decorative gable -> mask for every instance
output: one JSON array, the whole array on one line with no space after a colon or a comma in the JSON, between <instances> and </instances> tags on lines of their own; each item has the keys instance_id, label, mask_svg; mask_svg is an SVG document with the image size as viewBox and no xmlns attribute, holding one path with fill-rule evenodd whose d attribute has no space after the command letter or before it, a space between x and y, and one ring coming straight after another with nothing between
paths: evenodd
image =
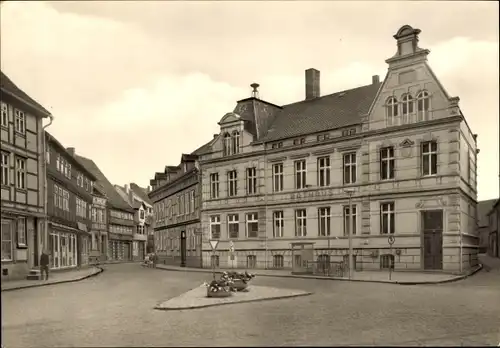
<instances>
[{"instance_id":1,"label":"decorative gable","mask_svg":"<svg viewBox=\"0 0 500 348\"><path fill-rule=\"evenodd\" d=\"M401 141L400 147L406 148L408 147L412 147L414 144L414 142L407 138L408 139L405 139L402 143Z\"/></svg>"},{"instance_id":2,"label":"decorative gable","mask_svg":"<svg viewBox=\"0 0 500 348\"><path fill-rule=\"evenodd\" d=\"M224 128L224 126L231 126L235 124L236 122L240 122L241 121L241 117L237 114L233 112L228 112L230 113L226 113L219 122L218 124L222 127L220 128Z\"/></svg>"}]
</instances>

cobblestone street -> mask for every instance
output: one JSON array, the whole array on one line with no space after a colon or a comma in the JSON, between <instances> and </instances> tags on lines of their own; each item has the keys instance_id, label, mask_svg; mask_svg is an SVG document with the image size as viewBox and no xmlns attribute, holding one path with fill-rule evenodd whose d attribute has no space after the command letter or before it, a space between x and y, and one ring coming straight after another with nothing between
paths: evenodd
<instances>
[{"instance_id":1,"label":"cobblestone street","mask_svg":"<svg viewBox=\"0 0 500 348\"><path fill-rule=\"evenodd\" d=\"M500 277L498 272L481 272L460 282L437 285L406 286L386 284L263 277L254 279L254 284L312 291L312 296L193 310L167 312L154 310L155 305L195 287L210 279L210 274L166 271L143 268L139 264L105 265L105 273L79 282L2 293L2 340L5 347L134 346L175 346L350 345L498 345L500 338L498 319L500 315Z\"/></svg>"}]
</instances>

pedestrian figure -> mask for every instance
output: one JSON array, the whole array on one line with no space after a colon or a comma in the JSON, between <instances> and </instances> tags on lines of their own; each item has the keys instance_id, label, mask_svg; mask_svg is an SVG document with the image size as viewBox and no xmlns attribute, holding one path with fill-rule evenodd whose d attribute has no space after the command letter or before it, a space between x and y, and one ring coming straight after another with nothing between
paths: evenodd
<instances>
[{"instance_id":1,"label":"pedestrian figure","mask_svg":"<svg viewBox=\"0 0 500 348\"><path fill-rule=\"evenodd\" d=\"M157 263L158 259L158 257L156 253L153 253L152 255L153 261L152 259L153 263L153 268L156 268Z\"/></svg>"},{"instance_id":2,"label":"pedestrian figure","mask_svg":"<svg viewBox=\"0 0 500 348\"><path fill-rule=\"evenodd\" d=\"M49 254L47 250L43 250L40 257L40 269L42 281L44 278L44 272L45 274L45 280L48 280L49 276Z\"/></svg>"}]
</instances>

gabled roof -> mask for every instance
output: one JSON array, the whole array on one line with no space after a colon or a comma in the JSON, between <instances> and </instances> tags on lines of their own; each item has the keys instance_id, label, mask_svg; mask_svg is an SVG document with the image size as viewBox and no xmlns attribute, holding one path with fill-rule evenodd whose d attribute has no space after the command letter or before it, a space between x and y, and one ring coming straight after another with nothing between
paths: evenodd
<instances>
[{"instance_id":1,"label":"gabled roof","mask_svg":"<svg viewBox=\"0 0 500 348\"><path fill-rule=\"evenodd\" d=\"M212 140L211 140L195 150L190 154L193 155L199 156L209 151L210 150L210 146L214 140L213 138Z\"/></svg>"},{"instance_id":2,"label":"gabled roof","mask_svg":"<svg viewBox=\"0 0 500 348\"><path fill-rule=\"evenodd\" d=\"M42 117L47 117L52 114L48 111L41 105L28 95L22 90L17 86L16 86L10 78L2 72L0 70L0 88L2 93L5 93L10 95L35 109Z\"/></svg>"},{"instance_id":3,"label":"gabled roof","mask_svg":"<svg viewBox=\"0 0 500 348\"><path fill-rule=\"evenodd\" d=\"M276 114L275 118L270 127L266 136L261 139L263 141L272 141L302 135L320 132L326 130L344 127L361 123L361 116L367 114L372 103L382 83L376 83L324 96L309 100L306 100L283 106L281 111Z\"/></svg>"},{"instance_id":4,"label":"gabled roof","mask_svg":"<svg viewBox=\"0 0 500 348\"><path fill-rule=\"evenodd\" d=\"M497 199L492 199L490 200L482 201L478 202L477 209L478 228L484 227L487 227L489 224L488 217L488 213L490 212L497 201Z\"/></svg>"},{"instance_id":5,"label":"gabled roof","mask_svg":"<svg viewBox=\"0 0 500 348\"><path fill-rule=\"evenodd\" d=\"M153 205L152 201L150 199L147 194L147 189L141 187L134 183L130 183L130 189L138 196L149 205Z\"/></svg>"},{"instance_id":6,"label":"gabled roof","mask_svg":"<svg viewBox=\"0 0 500 348\"><path fill-rule=\"evenodd\" d=\"M87 169L89 171L97 178L97 184L102 187L107 198L108 203L111 207L133 213L132 207L124 200L122 198L115 189L114 187L105 176L98 167L92 160L79 155L75 155Z\"/></svg>"}]
</instances>

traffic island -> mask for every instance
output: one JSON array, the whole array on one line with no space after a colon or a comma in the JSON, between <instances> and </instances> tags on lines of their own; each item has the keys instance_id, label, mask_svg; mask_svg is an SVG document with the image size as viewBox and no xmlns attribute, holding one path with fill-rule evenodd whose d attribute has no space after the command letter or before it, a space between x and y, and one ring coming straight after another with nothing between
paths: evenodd
<instances>
[{"instance_id":1,"label":"traffic island","mask_svg":"<svg viewBox=\"0 0 500 348\"><path fill-rule=\"evenodd\" d=\"M178 296L170 299L156 306L155 309L162 310L183 310L225 305L270 300L274 300L311 295L312 293L299 290L262 286L256 286L252 285L250 291L246 292L238 292L233 294L233 296L219 298L213 297L207 297L207 290L205 285L203 285Z\"/></svg>"}]
</instances>

